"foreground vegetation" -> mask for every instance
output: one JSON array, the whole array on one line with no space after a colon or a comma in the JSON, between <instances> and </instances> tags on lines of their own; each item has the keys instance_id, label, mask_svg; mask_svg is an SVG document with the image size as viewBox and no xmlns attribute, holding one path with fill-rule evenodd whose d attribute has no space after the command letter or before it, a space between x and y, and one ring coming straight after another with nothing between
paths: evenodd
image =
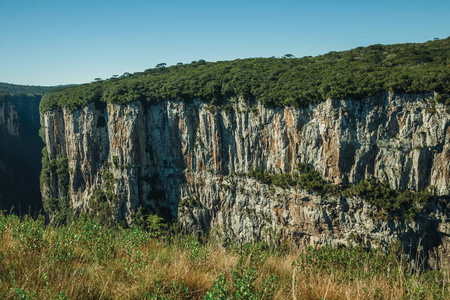
<instances>
[{"instance_id":1,"label":"foreground vegetation","mask_svg":"<svg viewBox=\"0 0 450 300\"><path fill-rule=\"evenodd\" d=\"M315 57L294 58L290 55L286 55L282 58L259 58L241 59L211 63L203 60L167 67L164 63L140 73L117 75L108 80L101 80L88 84L61 89L44 96L40 110L45 111L61 106L73 110L91 102L126 103L133 101L141 101L145 103L154 103L170 99L181 99L187 101L198 99L221 105L223 101L234 96L241 96L248 100L256 99L267 106L306 106L311 103L317 103L329 98L358 99L385 91L413 93L420 93L434 91L439 93L438 100L450 106L450 38L416 44L374 45L341 52L333 52Z\"/></svg>"},{"instance_id":2,"label":"foreground vegetation","mask_svg":"<svg viewBox=\"0 0 450 300\"><path fill-rule=\"evenodd\" d=\"M403 256L395 245L387 252L365 249L359 246L352 248L341 248L299 249L286 243L277 248L272 249L263 244L231 245L225 248L206 238L201 243L197 237L179 235L173 228L169 230L154 217L148 220L147 230L137 228L125 229L102 226L97 220L82 216L71 225L56 227L46 226L42 216L35 220L28 217L21 219L15 216L0 214L0 299L7 299L446 299L450 297L448 275L444 271L414 272L414 268Z\"/></svg>"}]
</instances>

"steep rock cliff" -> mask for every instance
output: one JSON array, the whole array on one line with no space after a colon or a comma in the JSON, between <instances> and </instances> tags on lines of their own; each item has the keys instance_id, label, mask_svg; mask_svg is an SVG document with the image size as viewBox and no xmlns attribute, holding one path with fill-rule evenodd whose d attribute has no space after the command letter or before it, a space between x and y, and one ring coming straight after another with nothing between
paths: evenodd
<instances>
[{"instance_id":1,"label":"steep rock cliff","mask_svg":"<svg viewBox=\"0 0 450 300\"><path fill-rule=\"evenodd\" d=\"M44 201L66 198L75 211L86 211L102 202L110 209L109 214L117 220L125 219L129 224L140 207L147 211L155 212L166 218L177 218L189 232L215 231L223 239L246 241L258 239L273 241L281 236L293 239L298 243L317 245L347 243L354 238L371 245L385 245L396 239L401 239L406 247L416 250L445 252L448 247L448 208L445 203L434 200L412 221L385 221L374 218L377 209L356 197L324 197L294 188L283 189L267 185L250 178L236 176L234 172L247 172L252 169L280 173L293 171L298 162L309 163L326 178L336 184L356 183L370 175L387 182L392 188L418 191L427 188L436 195L444 196L450 193L450 115L444 106L433 102L434 94L409 95L384 93L361 101L331 100L304 108L267 108L257 103L248 103L240 99L232 99L220 109L201 102L166 101L148 107L137 101L124 105L92 103L72 112L59 108L43 113L42 122L49 162L58 162L67 158L67 169L45 170L41 186Z\"/></svg>"},{"instance_id":2,"label":"steep rock cliff","mask_svg":"<svg viewBox=\"0 0 450 300\"><path fill-rule=\"evenodd\" d=\"M38 134L40 126L39 115L39 102L42 96L10 95L3 95L0 100L0 209L22 214L35 213L42 209L42 202L39 187L39 176L41 165L41 151L44 145Z\"/></svg>"}]
</instances>

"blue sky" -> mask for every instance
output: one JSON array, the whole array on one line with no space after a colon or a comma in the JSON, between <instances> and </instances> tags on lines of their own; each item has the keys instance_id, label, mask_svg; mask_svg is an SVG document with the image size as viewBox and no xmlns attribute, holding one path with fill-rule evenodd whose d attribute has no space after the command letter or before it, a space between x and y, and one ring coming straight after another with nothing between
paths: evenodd
<instances>
[{"instance_id":1,"label":"blue sky","mask_svg":"<svg viewBox=\"0 0 450 300\"><path fill-rule=\"evenodd\" d=\"M355 48L379 43L386 44L427 41L436 37L445 38L450 35L450 1L395 1L327 1L282 1L251 0L205 1L196 0L186 1L80 0L76 1L58 0L0 0L0 82L34 85L53 85L90 82L96 77L107 78L127 72L142 71L163 62L169 65L203 59L207 61L232 60L237 58L282 56L289 53L299 57Z\"/></svg>"}]
</instances>

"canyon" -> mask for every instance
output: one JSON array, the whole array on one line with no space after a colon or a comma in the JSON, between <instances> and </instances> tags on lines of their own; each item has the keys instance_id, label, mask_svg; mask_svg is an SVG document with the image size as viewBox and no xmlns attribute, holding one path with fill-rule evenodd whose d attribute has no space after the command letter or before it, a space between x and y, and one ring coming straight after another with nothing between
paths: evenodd
<instances>
[{"instance_id":1,"label":"canyon","mask_svg":"<svg viewBox=\"0 0 450 300\"><path fill-rule=\"evenodd\" d=\"M40 124L39 103L41 99L41 95L10 95L1 97L0 98L0 209L21 215L29 214L33 215L43 212L42 202L39 185L39 176L41 168L41 153L44 146L43 142L39 135Z\"/></svg>"},{"instance_id":2,"label":"canyon","mask_svg":"<svg viewBox=\"0 0 450 300\"><path fill-rule=\"evenodd\" d=\"M449 267L449 225L448 198L450 186L450 114L444 105L435 101L435 93L407 94L384 92L360 101L332 99L303 108L285 107L270 107L238 97L229 99L226 105L219 106L196 100L189 101L169 100L153 104L137 101L124 104L93 102L75 110L59 107L41 113L41 124L46 145L41 188L44 205L52 223L61 211L61 203L77 213L99 210L115 221L131 224L137 215L154 213L168 220L177 220L185 231L195 234L211 233L224 243L231 240L240 242L263 241L274 244L284 239L294 241L297 245L334 246L362 243L368 247L386 247L399 240L404 249L414 257L421 257L433 268ZM286 188L263 183L254 178L239 175L254 170L277 174L294 172L299 162L310 165L331 183L340 186L357 183L368 176L387 182L392 189L418 191L426 190L435 197L412 219L379 218L380 209L357 196L323 195L293 186Z\"/></svg>"}]
</instances>

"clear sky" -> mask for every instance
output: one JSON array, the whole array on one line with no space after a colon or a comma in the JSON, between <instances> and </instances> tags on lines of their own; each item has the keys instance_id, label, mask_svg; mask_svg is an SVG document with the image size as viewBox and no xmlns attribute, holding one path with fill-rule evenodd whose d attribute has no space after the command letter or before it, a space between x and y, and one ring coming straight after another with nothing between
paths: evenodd
<instances>
[{"instance_id":1,"label":"clear sky","mask_svg":"<svg viewBox=\"0 0 450 300\"><path fill-rule=\"evenodd\" d=\"M0 82L31 85L53 85L91 82L96 76L104 79L127 72L142 71L163 62L169 65L203 59L207 61L232 60L238 58L282 56L289 53L297 57L322 54L332 51L346 50L378 43L385 44L412 42L423 42L437 38L447 38L450 34L450 0L441 0L340 1L322 0L299 1L275 0L180 1L90 0L0 0Z\"/></svg>"}]
</instances>

